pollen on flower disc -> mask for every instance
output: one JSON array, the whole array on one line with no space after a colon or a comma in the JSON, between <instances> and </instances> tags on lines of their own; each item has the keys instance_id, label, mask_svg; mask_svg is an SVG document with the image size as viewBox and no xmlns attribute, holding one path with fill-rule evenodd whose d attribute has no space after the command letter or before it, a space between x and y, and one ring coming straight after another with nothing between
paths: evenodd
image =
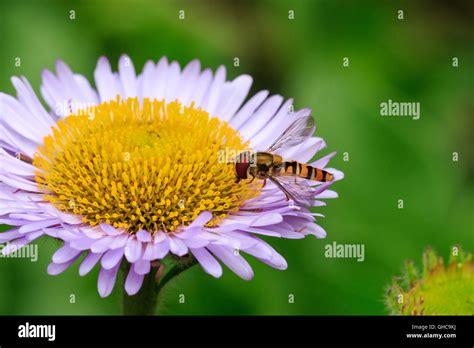
<instances>
[{"instance_id":1,"label":"pollen on flower disc","mask_svg":"<svg viewBox=\"0 0 474 348\"><path fill-rule=\"evenodd\" d=\"M168 233L190 224L202 211L209 211L214 215L209 225L214 225L230 213L237 211L244 201L254 197L258 194L259 186L235 183L235 174L233 166L220 159L219 152L226 148L239 151L248 147L239 134L226 123L193 106L184 107L177 101L167 104L163 101L145 99L140 103L136 97L123 100L118 98L61 119L35 155L34 164L38 169L35 179L45 193L45 199L62 211L80 215L85 223L92 225L107 223L117 228L123 228L132 233L144 229L153 233L160 230Z\"/></svg>"}]
</instances>

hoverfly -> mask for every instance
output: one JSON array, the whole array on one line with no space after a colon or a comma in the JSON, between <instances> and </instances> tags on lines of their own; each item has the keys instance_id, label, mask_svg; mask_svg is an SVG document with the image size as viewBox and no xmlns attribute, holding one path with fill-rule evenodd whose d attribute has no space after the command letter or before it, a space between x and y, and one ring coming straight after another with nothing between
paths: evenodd
<instances>
[{"instance_id":1,"label":"hoverfly","mask_svg":"<svg viewBox=\"0 0 474 348\"><path fill-rule=\"evenodd\" d=\"M311 116L306 116L298 119L291 124L277 139L270 147L263 152L258 152L252 153L248 151L241 152L237 157L235 162L236 182L250 178L252 178L249 183L256 179L264 180L263 187L268 179L272 182L285 194L287 199L307 207L313 202L316 191L307 182L307 180L322 182L328 182L333 180L334 176L330 173L324 170L313 167L309 165L292 160L284 160L279 154L272 153L279 149L297 145L312 135L315 129L315 125Z\"/></svg>"}]
</instances>

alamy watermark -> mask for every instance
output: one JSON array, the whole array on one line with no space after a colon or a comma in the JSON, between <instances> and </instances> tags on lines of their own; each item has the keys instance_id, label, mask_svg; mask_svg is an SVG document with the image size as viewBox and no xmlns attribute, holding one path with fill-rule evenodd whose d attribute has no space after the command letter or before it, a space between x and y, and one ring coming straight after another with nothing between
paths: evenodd
<instances>
[{"instance_id":1,"label":"alamy watermark","mask_svg":"<svg viewBox=\"0 0 474 348\"><path fill-rule=\"evenodd\" d=\"M339 244L335 242L331 244L326 244L325 249L325 258L356 258L358 262L363 262L365 259L365 244Z\"/></svg>"},{"instance_id":2,"label":"alamy watermark","mask_svg":"<svg viewBox=\"0 0 474 348\"><path fill-rule=\"evenodd\" d=\"M0 258L21 258L30 259L31 262L38 262L38 245L34 244L29 244L25 246L21 247L7 243L5 244L0 244Z\"/></svg>"},{"instance_id":3,"label":"alamy watermark","mask_svg":"<svg viewBox=\"0 0 474 348\"><path fill-rule=\"evenodd\" d=\"M226 148L218 150L217 154L218 158L217 157L218 163L228 163L226 164L235 163L248 163L252 166L256 166L257 160L257 152L250 149L242 150L232 149L226 147Z\"/></svg>"},{"instance_id":4,"label":"alamy watermark","mask_svg":"<svg viewBox=\"0 0 474 348\"><path fill-rule=\"evenodd\" d=\"M18 330L18 338L45 338L49 341L55 341L56 335L56 326L53 324L45 325L31 324L27 321L24 325L19 325Z\"/></svg>"},{"instance_id":5,"label":"alamy watermark","mask_svg":"<svg viewBox=\"0 0 474 348\"><path fill-rule=\"evenodd\" d=\"M70 100L66 100L61 102L57 102L55 106L55 111L56 115L65 117L73 114L81 116L89 116L91 119L94 118L95 108L96 104L88 102L87 103L83 102L77 102Z\"/></svg>"},{"instance_id":6,"label":"alamy watermark","mask_svg":"<svg viewBox=\"0 0 474 348\"><path fill-rule=\"evenodd\" d=\"M413 120L418 120L421 115L421 108L419 102L400 102L392 101L390 98L389 100L380 104L380 116L396 116L401 117L403 116L412 117Z\"/></svg>"}]
</instances>

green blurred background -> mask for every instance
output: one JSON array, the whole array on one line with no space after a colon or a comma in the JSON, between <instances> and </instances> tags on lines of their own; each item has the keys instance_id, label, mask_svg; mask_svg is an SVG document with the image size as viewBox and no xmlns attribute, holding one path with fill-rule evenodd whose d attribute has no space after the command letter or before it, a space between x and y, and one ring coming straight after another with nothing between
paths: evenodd
<instances>
[{"instance_id":1,"label":"green blurred background","mask_svg":"<svg viewBox=\"0 0 474 348\"><path fill-rule=\"evenodd\" d=\"M446 257L454 243L473 251L474 165L473 137L474 125L473 79L473 4L468 1L223 1L53 1L31 2L2 0L0 4L0 91L15 94L9 79L11 75L24 75L39 91L41 68L53 69L55 60L63 59L76 71L91 79L99 55L107 55L115 66L121 53L129 54L139 72L147 59L158 60L163 54L184 64L197 57L205 68L225 64L230 78L246 72L254 77L253 93L264 88L295 100L295 108L311 107L318 126L317 135L324 137L329 146L325 153L337 149L338 155L330 164L345 172L345 179L333 186L341 197L318 210L328 216L320 222L328 232L327 239L282 240L274 239L270 241L290 263L287 271L277 271L248 257L255 271L255 279L246 283L226 268L222 279L214 279L195 266L166 288L166 301L160 312L168 314L236 314L265 315L294 314L313 315L362 314L366 315L385 314L384 289L393 276L400 273L404 260L412 259L419 265L422 251L429 245ZM122 290L118 284L110 298L101 299L96 291L97 268L84 278L79 277L77 264L57 277L47 276L46 268L59 243L45 237L39 241L39 262L0 258L0 314L119 314ZM389 100L421 103L421 119L380 117L380 103ZM365 260L324 258L324 246L331 242L365 244ZM178 20L178 10L185 10L185 20ZM459 67L452 67L452 57L459 57ZM459 162L452 162L452 152L459 152ZM397 209L397 199L404 199L404 209ZM186 296L185 304L178 304L179 293ZM240 67L233 67L234 56L240 58ZM350 67L343 67L343 57L349 57ZM399 9L404 10L404 20L397 19ZM294 10L295 20L288 20L289 10ZM76 296L76 304L69 303L70 293ZM21 67L14 66L16 56L21 58ZM294 294L295 303L288 303L288 294ZM70 10L75 10L75 20L69 20ZM343 161L343 152L349 153L349 161Z\"/></svg>"}]
</instances>

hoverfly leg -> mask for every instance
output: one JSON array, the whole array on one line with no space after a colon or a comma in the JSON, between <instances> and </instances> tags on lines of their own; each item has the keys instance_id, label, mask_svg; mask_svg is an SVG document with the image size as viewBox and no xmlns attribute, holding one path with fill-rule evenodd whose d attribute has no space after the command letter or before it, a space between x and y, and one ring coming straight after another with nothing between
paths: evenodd
<instances>
[{"instance_id":1,"label":"hoverfly leg","mask_svg":"<svg viewBox=\"0 0 474 348\"><path fill-rule=\"evenodd\" d=\"M263 184L262 188L265 187L267 181L266 177L263 182Z\"/></svg>"}]
</instances>

